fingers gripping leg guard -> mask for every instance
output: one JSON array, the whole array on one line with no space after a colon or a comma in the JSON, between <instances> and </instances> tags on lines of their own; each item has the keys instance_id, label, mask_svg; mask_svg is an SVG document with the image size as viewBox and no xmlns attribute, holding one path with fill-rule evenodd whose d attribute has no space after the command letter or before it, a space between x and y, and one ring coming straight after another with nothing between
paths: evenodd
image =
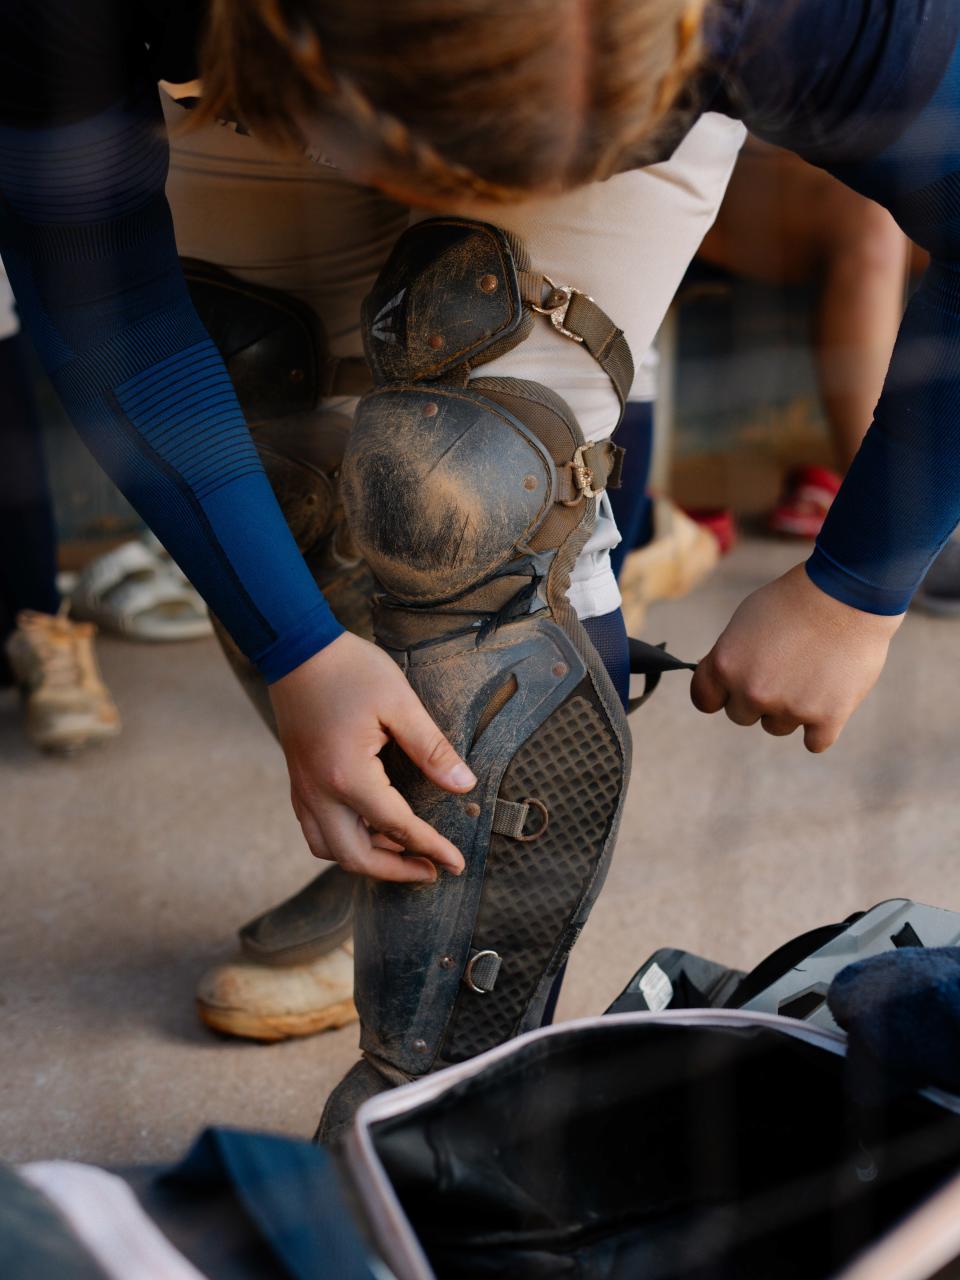
<instances>
[{"instance_id":1,"label":"fingers gripping leg guard","mask_svg":"<svg viewBox=\"0 0 960 1280\"><path fill-rule=\"evenodd\" d=\"M382 590L373 607L376 641L396 659L429 712L480 780L473 793L455 797L430 784L397 748L388 748L387 769L416 812L464 851L466 871L421 888L365 880L358 891L355 923L356 991L365 1057L391 1083L468 1058L540 1023L548 993L602 885L617 831L630 761L629 733L618 695L566 597L571 568L594 525L598 493L616 458L609 442L588 448L569 406L543 385L503 378L466 380L471 367L523 339L532 320L518 283L529 270L524 249L495 228L463 220L437 219L418 225L402 236L365 305L367 354L379 385L361 401L340 476L344 505L355 542ZM385 1087L367 1065L332 1097L321 1133L331 1137L357 1103L358 1085Z\"/></svg>"}]
</instances>

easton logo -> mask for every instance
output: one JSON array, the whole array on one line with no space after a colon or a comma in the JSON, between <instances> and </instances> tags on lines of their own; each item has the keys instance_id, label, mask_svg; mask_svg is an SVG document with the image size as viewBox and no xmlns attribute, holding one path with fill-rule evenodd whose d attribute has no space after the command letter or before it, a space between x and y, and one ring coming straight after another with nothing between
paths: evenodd
<instances>
[{"instance_id":1,"label":"easton logo","mask_svg":"<svg viewBox=\"0 0 960 1280\"><path fill-rule=\"evenodd\" d=\"M384 343L397 344L398 336L394 329L394 322L407 290L403 288L380 309L374 318L371 327L371 335Z\"/></svg>"}]
</instances>

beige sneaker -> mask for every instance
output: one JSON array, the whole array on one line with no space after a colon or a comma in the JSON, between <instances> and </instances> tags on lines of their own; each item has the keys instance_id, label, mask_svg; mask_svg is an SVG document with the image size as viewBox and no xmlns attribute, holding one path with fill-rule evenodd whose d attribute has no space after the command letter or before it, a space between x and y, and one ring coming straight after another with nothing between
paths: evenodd
<instances>
[{"instance_id":1,"label":"beige sneaker","mask_svg":"<svg viewBox=\"0 0 960 1280\"><path fill-rule=\"evenodd\" d=\"M18 615L16 629L7 641L6 650L10 665L26 699L26 728L29 739L40 749L56 752L72 752L87 744L116 735L120 729L119 713L101 678L93 648L94 627L88 623L74 623L64 616L24 611Z\"/></svg>"},{"instance_id":2,"label":"beige sneaker","mask_svg":"<svg viewBox=\"0 0 960 1280\"><path fill-rule=\"evenodd\" d=\"M653 517L653 537L647 545L626 556L619 583L623 600L623 611L628 633L636 636L642 629L647 605L657 600L684 596L711 573L719 558L720 550L718 539L688 516L667 497L654 498Z\"/></svg>"},{"instance_id":3,"label":"beige sneaker","mask_svg":"<svg viewBox=\"0 0 960 1280\"><path fill-rule=\"evenodd\" d=\"M324 1030L339 1028L357 1019L358 1015L353 1002L353 964L352 941L348 941L320 958L301 965L267 965L248 960L239 960L220 965L207 972L200 980L197 991L197 1010L202 1021L213 1029L227 1035L264 1041L275 1041L314 1034Z\"/></svg>"}]
</instances>

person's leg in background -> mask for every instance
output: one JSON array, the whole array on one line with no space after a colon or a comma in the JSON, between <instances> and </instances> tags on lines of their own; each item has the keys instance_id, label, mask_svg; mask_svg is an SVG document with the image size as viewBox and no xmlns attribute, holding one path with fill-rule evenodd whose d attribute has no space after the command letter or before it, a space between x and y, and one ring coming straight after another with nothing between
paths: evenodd
<instances>
[{"instance_id":1,"label":"person's leg in background","mask_svg":"<svg viewBox=\"0 0 960 1280\"><path fill-rule=\"evenodd\" d=\"M0 440L3 460L0 470L0 684L18 683L25 695L27 736L41 749L65 753L118 733L119 715L101 679L92 647L93 630L89 625L70 622L61 612L61 598L57 586L57 534L37 408L30 380L23 339L18 330L5 275L0 267Z\"/></svg>"},{"instance_id":2,"label":"person's leg in background","mask_svg":"<svg viewBox=\"0 0 960 1280\"><path fill-rule=\"evenodd\" d=\"M621 423L617 430L617 441L625 450L620 487L609 494L614 516L622 540L611 552L611 568L620 582L625 559L633 549L647 545L652 535L652 501L649 491L650 476L653 458L656 409L655 388L653 394L642 398L631 396L626 405Z\"/></svg>"},{"instance_id":3,"label":"person's leg in background","mask_svg":"<svg viewBox=\"0 0 960 1280\"><path fill-rule=\"evenodd\" d=\"M815 349L819 387L838 472L845 473L869 427L905 306L909 244L887 211L844 187L828 174L779 149L751 140L740 157L715 226L705 240L700 255L713 265L763 283L791 285L818 281L820 286L815 334ZM822 467L804 467L789 476L783 499L771 517L771 529L780 533L815 538L841 480Z\"/></svg>"},{"instance_id":4,"label":"person's leg in background","mask_svg":"<svg viewBox=\"0 0 960 1280\"><path fill-rule=\"evenodd\" d=\"M22 609L52 615L59 613L61 598L56 584L57 564L57 537L36 405L25 366L22 336L17 331L0 340L0 421L3 425L4 466L0 467L0 638L5 646L16 625L16 618ZM12 676L8 667L5 673L8 684Z\"/></svg>"}]
</instances>

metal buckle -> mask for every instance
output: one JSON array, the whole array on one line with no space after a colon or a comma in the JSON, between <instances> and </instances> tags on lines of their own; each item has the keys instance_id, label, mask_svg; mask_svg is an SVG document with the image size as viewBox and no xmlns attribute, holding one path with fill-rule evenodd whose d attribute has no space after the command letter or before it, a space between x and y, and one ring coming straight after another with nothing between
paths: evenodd
<instances>
[{"instance_id":1,"label":"metal buckle","mask_svg":"<svg viewBox=\"0 0 960 1280\"><path fill-rule=\"evenodd\" d=\"M578 447L570 464L576 484L580 491L582 497L588 498L597 497L603 492L593 488L593 472L586 464L584 460L584 452L590 446L585 444Z\"/></svg>"},{"instance_id":2,"label":"metal buckle","mask_svg":"<svg viewBox=\"0 0 960 1280\"><path fill-rule=\"evenodd\" d=\"M582 292L568 285L558 285L544 272L543 279L551 288L551 293L548 297L546 306L530 303L532 310L540 314L547 315L556 331L562 335L580 344L584 342L584 338L565 327L566 316L574 296ZM587 295L582 295L587 297L590 302L594 300Z\"/></svg>"}]
</instances>

